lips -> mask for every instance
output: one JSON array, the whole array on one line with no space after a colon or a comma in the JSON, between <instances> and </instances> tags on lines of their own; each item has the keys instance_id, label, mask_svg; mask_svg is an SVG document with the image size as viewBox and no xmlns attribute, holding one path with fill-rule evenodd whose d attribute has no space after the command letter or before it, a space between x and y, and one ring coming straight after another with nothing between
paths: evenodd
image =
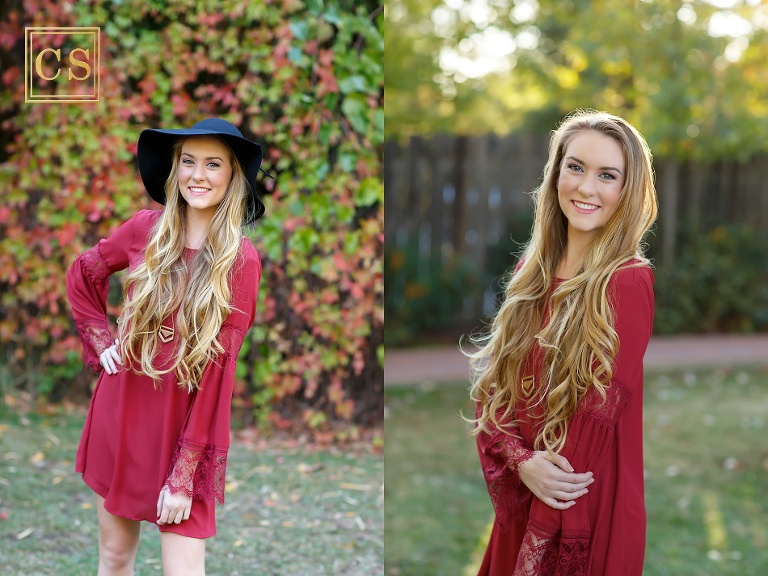
<instances>
[{"instance_id":1,"label":"lips","mask_svg":"<svg viewBox=\"0 0 768 576\"><path fill-rule=\"evenodd\" d=\"M209 188L208 188L192 186L189 186L188 189L189 192L194 195L203 195L211 191L210 190Z\"/></svg>"},{"instance_id":2,"label":"lips","mask_svg":"<svg viewBox=\"0 0 768 576\"><path fill-rule=\"evenodd\" d=\"M600 208L600 206L588 203L572 200L571 202L579 213L588 214L594 213L596 211Z\"/></svg>"}]
</instances>

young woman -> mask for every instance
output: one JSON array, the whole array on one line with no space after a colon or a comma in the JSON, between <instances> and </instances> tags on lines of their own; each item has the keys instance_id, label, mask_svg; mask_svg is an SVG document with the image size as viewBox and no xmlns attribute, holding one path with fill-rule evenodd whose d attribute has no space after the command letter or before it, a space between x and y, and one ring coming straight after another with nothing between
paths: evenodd
<instances>
[{"instance_id":1,"label":"young woman","mask_svg":"<svg viewBox=\"0 0 768 576\"><path fill-rule=\"evenodd\" d=\"M143 210L74 261L67 275L67 290L76 324L82 339L86 364L101 372L93 394L77 454L76 469L96 494L99 525L99 576L132 575L142 519L159 525L164 576L204 574L205 539L216 534L214 503L223 503L225 466L229 442L230 405L237 357L246 332L254 320L261 265L258 254L242 233L242 226L256 221L265 211L254 185L263 159L261 146L244 138L232 124L220 119L206 119L185 130L143 130L138 143L138 165L147 193L166 208L161 211ZM125 287L125 304L118 321L118 338L113 341L106 318L106 299L109 275L126 267L130 270Z\"/></svg>"},{"instance_id":2,"label":"young woman","mask_svg":"<svg viewBox=\"0 0 768 576\"><path fill-rule=\"evenodd\" d=\"M470 395L476 402L476 435L481 463L497 516L479 576L542 575L641 576L645 541L642 447L642 360L651 334L654 308L653 275L643 251L642 239L657 217L657 203L649 150L642 136L625 120L605 113L577 112L566 119L553 135L541 186L535 191L535 213L532 237L506 288L504 302L473 358L475 377Z\"/></svg>"}]
</instances>

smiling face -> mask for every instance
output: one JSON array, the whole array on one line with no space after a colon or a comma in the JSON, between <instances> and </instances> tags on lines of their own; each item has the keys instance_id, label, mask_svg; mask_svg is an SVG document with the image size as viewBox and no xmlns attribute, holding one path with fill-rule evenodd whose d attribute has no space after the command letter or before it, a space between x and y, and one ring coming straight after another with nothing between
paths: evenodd
<instances>
[{"instance_id":1,"label":"smiling face","mask_svg":"<svg viewBox=\"0 0 768 576\"><path fill-rule=\"evenodd\" d=\"M624 155L620 145L614 138L590 129L579 132L571 138L565 149L557 183L558 199L560 207L568 222L568 240L591 240L610 219L618 205L626 174Z\"/></svg>"},{"instance_id":2,"label":"smiling face","mask_svg":"<svg viewBox=\"0 0 768 576\"><path fill-rule=\"evenodd\" d=\"M233 172L229 150L225 144L217 138L205 136L194 136L186 139L182 145L178 173L179 189L190 210L210 220L226 194L231 181Z\"/></svg>"}]
</instances>

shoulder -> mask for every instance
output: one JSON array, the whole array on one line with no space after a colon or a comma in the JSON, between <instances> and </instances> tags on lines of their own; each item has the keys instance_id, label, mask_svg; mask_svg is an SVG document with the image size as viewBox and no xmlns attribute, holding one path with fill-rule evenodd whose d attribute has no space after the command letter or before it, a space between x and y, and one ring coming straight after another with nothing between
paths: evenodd
<instances>
[{"instance_id":1,"label":"shoulder","mask_svg":"<svg viewBox=\"0 0 768 576\"><path fill-rule=\"evenodd\" d=\"M134 235L152 230L155 224L159 219L162 213L162 210L151 210L145 209L139 211L124 223L123 226L130 228Z\"/></svg>"},{"instance_id":2,"label":"shoulder","mask_svg":"<svg viewBox=\"0 0 768 576\"><path fill-rule=\"evenodd\" d=\"M652 291L654 280L654 273L650 266L635 259L626 262L620 266L612 276L609 283L618 291L625 290L639 289Z\"/></svg>"},{"instance_id":3,"label":"shoulder","mask_svg":"<svg viewBox=\"0 0 768 576\"><path fill-rule=\"evenodd\" d=\"M609 292L613 308L621 316L631 316L648 314L652 316L653 312L655 299L653 289L654 275L652 269L647 264L634 260L621 265L619 269L613 274L609 282Z\"/></svg>"},{"instance_id":4,"label":"shoulder","mask_svg":"<svg viewBox=\"0 0 768 576\"><path fill-rule=\"evenodd\" d=\"M260 276L262 267L261 259L250 239L244 236L241 240L238 260L235 266L235 271L240 273L255 272Z\"/></svg>"},{"instance_id":5,"label":"shoulder","mask_svg":"<svg viewBox=\"0 0 768 576\"><path fill-rule=\"evenodd\" d=\"M163 212L162 210L157 210L143 209L136 213L136 214L132 219L137 227L143 227L149 229L151 229L160 218Z\"/></svg>"}]
</instances>

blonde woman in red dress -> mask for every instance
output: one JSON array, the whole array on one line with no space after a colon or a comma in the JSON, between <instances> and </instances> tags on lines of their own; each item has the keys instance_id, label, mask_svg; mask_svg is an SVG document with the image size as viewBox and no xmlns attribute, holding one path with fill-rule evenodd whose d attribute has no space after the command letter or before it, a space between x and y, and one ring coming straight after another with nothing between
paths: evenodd
<instances>
[{"instance_id":1,"label":"blonde woman in red dress","mask_svg":"<svg viewBox=\"0 0 768 576\"><path fill-rule=\"evenodd\" d=\"M258 219L265 209L254 187L262 159L262 146L245 139L233 125L221 119L206 119L185 130L145 130L139 138L137 155L141 177L150 196L165 207L162 211L143 210L74 261L67 275L67 288L73 314L82 339L86 365L101 372L93 394L77 454L76 469L96 494L99 526L99 576L132 575L141 520L159 525L164 576L204 575L205 539L216 534L215 503L223 503L225 467L230 438L230 407L237 356L245 336L254 319L262 263L241 227ZM106 316L106 300L109 275L129 268L117 340L112 338Z\"/></svg>"},{"instance_id":2,"label":"blonde woman in red dress","mask_svg":"<svg viewBox=\"0 0 768 576\"><path fill-rule=\"evenodd\" d=\"M643 239L658 214L649 147L637 130L623 119L604 113L580 111L567 118L553 134L542 184L535 192L535 215L531 241L505 289L505 300L473 359L475 374L471 394L476 403L476 437L483 471L496 514L491 537L478 575L483 576L641 576L644 558L646 521L643 486L642 427L642 361L652 330L654 306L653 274L643 253Z\"/></svg>"}]
</instances>

